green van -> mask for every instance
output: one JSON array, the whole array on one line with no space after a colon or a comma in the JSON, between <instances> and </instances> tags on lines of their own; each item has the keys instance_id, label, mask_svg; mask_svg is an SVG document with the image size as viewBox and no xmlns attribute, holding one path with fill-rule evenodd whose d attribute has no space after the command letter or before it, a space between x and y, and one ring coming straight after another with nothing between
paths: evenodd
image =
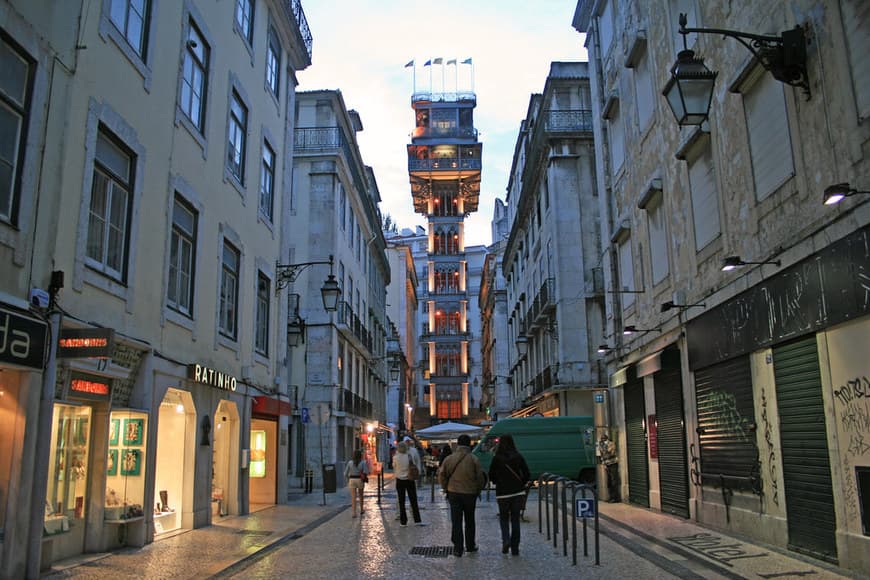
<instances>
[{"instance_id":1,"label":"green van","mask_svg":"<svg viewBox=\"0 0 870 580\"><path fill-rule=\"evenodd\" d=\"M541 473L548 472L586 483L594 483L596 462L593 416L539 417L509 418L500 420L494 424L473 450L474 455L478 457L484 472L488 471L499 437L504 434L512 434L519 452L524 456L534 481Z\"/></svg>"}]
</instances>

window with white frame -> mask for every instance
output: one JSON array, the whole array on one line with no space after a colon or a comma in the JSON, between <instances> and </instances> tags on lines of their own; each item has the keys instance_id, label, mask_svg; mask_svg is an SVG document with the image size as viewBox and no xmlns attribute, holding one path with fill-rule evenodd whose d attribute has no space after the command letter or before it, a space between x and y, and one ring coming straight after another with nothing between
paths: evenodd
<instances>
[{"instance_id":1,"label":"window with white frame","mask_svg":"<svg viewBox=\"0 0 870 580\"><path fill-rule=\"evenodd\" d=\"M645 207L647 215L652 282L656 284L665 279L669 272L668 246L666 230L666 217L663 205L663 195L659 193L652 197Z\"/></svg>"},{"instance_id":2,"label":"window with white frame","mask_svg":"<svg viewBox=\"0 0 870 580\"><path fill-rule=\"evenodd\" d=\"M281 60L282 49L277 35L274 30L270 28L267 41L266 62L266 83L270 90L277 99L279 97L281 74Z\"/></svg>"},{"instance_id":3,"label":"window with white frame","mask_svg":"<svg viewBox=\"0 0 870 580\"><path fill-rule=\"evenodd\" d=\"M110 0L110 19L122 34L135 52L144 60L145 53L147 48L149 15L151 0Z\"/></svg>"},{"instance_id":4,"label":"window with white frame","mask_svg":"<svg viewBox=\"0 0 870 580\"><path fill-rule=\"evenodd\" d=\"M248 111L241 98L235 90L231 95L228 137L228 167L231 173L240 183L244 183L246 145L247 137Z\"/></svg>"},{"instance_id":5,"label":"window with white frame","mask_svg":"<svg viewBox=\"0 0 870 580\"><path fill-rule=\"evenodd\" d=\"M238 318L240 263L240 252L231 244L225 240L223 244L222 253L220 282L219 317L219 330L220 334L232 340L236 340L238 333Z\"/></svg>"},{"instance_id":6,"label":"window with white frame","mask_svg":"<svg viewBox=\"0 0 870 580\"><path fill-rule=\"evenodd\" d=\"M612 2L605 0L598 16L600 48L602 57L606 56L609 51L610 46L613 40L614 33Z\"/></svg>"},{"instance_id":7,"label":"window with white frame","mask_svg":"<svg viewBox=\"0 0 870 580\"><path fill-rule=\"evenodd\" d=\"M611 175L615 176L623 166L625 153L624 148L624 131L623 122L619 106L615 105L612 110L608 122L608 134L610 141Z\"/></svg>"},{"instance_id":8,"label":"window with white frame","mask_svg":"<svg viewBox=\"0 0 870 580\"><path fill-rule=\"evenodd\" d=\"M172 227L170 245L170 257L167 292L167 302L169 307L192 318L194 293L194 265L197 231L197 224L198 216L194 209L182 199L176 196L173 207Z\"/></svg>"},{"instance_id":9,"label":"window with white frame","mask_svg":"<svg viewBox=\"0 0 870 580\"><path fill-rule=\"evenodd\" d=\"M254 13L254 0L237 0L236 5L235 21L240 33L249 45L253 45Z\"/></svg>"},{"instance_id":10,"label":"window with white frame","mask_svg":"<svg viewBox=\"0 0 870 580\"><path fill-rule=\"evenodd\" d=\"M635 284L633 262L632 255L631 240L629 235L625 235L618 241L617 248L617 252L619 263L619 283L623 292L621 295L623 309L626 309L634 304L635 300Z\"/></svg>"},{"instance_id":11,"label":"window with white frame","mask_svg":"<svg viewBox=\"0 0 870 580\"><path fill-rule=\"evenodd\" d=\"M262 153L260 183L259 202L260 212L271 221L273 221L274 203L275 163L276 158L274 150L270 146L268 142L264 140L262 147Z\"/></svg>"},{"instance_id":12,"label":"window with white frame","mask_svg":"<svg viewBox=\"0 0 870 580\"><path fill-rule=\"evenodd\" d=\"M756 81L744 92L743 97L756 199L760 201L766 198L794 174L794 165L783 84L758 66Z\"/></svg>"},{"instance_id":13,"label":"window with white frame","mask_svg":"<svg viewBox=\"0 0 870 580\"><path fill-rule=\"evenodd\" d=\"M87 263L90 267L119 281L124 281L126 274L126 259L129 241L129 228L131 213L134 159L132 153L121 144L101 126L98 131L94 161L86 250Z\"/></svg>"},{"instance_id":14,"label":"window with white frame","mask_svg":"<svg viewBox=\"0 0 870 580\"><path fill-rule=\"evenodd\" d=\"M649 65L649 54L645 53L638 61L634 67L633 71L638 119L638 124L641 129L645 128L649 122L654 110L655 97Z\"/></svg>"},{"instance_id":15,"label":"window with white frame","mask_svg":"<svg viewBox=\"0 0 870 580\"><path fill-rule=\"evenodd\" d=\"M691 191L692 211L696 250L701 250L720 235L720 221L715 173L709 141L697 150L697 156L691 159L687 158L689 179Z\"/></svg>"},{"instance_id":16,"label":"window with white frame","mask_svg":"<svg viewBox=\"0 0 870 580\"><path fill-rule=\"evenodd\" d=\"M255 339L255 350L259 355L268 356L269 352L269 331L270 309L270 279L262 272L258 272L257 289L256 316Z\"/></svg>"},{"instance_id":17,"label":"window with white frame","mask_svg":"<svg viewBox=\"0 0 870 580\"><path fill-rule=\"evenodd\" d=\"M33 63L29 57L7 41L6 36L0 36L0 70L4 71L0 79L0 220L15 224L17 220L17 212L20 199L20 180L23 163L27 128L27 121L31 105Z\"/></svg>"},{"instance_id":18,"label":"window with white frame","mask_svg":"<svg viewBox=\"0 0 870 580\"><path fill-rule=\"evenodd\" d=\"M180 106L182 110L200 133L204 133L206 98L206 82L209 63L210 48L197 26L191 21L189 25L182 72L182 82L180 94Z\"/></svg>"}]
</instances>

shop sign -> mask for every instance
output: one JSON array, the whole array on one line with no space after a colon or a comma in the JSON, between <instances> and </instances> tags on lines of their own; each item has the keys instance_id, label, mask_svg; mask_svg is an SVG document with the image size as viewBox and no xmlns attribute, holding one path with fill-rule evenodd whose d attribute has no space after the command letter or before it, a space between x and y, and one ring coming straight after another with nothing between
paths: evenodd
<instances>
[{"instance_id":1,"label":"shop sign","mask_svg":"<svg viewBox=\"0 0 870 580\"><path fill-rule=\"evenodd\" d=\"M188 365L188 378L195 382L208 385L223 390L236 391L237 387L237 379L233 376L199 364Z\"/></svg>"},{"instance_id":2,"label":"shop sign","mask_svg":"<svg viewBox=\"0 0 870 580\"><path fill-rule=\"evenodd\" d=\"M114 346L114 330L109 328L91 328L87 329L61 329L58 343L57 358L107 358L111 356Z\"/></svg>"},{"instance_id":3,"label":"shop sign","mask_svg":"<svg viewBox=\"0 0 870 580\"><path fill-rule=\"evenodd\" d=\"M98 380L94 378L72 377L70 384L70 390L78 394L102 397L108 396L110 392L110 383L106 380Z\"/></svg>"},{"instance_id":4,"label":"shop sign","mask_svg":"<svg viewBox=\"0 0 870 580\"><path fill-rule=\"evenodd\" d=\"M0 363L8 363L42 370L46 352L47 336L47 324L40 320L19 314L14 311L0 307Z\"/></svg>"}]
</instances>

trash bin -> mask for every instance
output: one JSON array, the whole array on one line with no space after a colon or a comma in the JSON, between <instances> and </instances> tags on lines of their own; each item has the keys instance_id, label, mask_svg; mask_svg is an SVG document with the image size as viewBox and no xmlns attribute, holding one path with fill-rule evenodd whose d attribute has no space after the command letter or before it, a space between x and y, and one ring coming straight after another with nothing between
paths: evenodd
<instances>
[{"instance_id":1,"label":"trash bin","mask_svg":"<svg viewBox=\"0 0 870 580\"><path fill-rule=\"evenodd\" d=\"M336 468L335 464L323 464L322 470L324 493L336 493Z\"/></svg>"}]
</instances>

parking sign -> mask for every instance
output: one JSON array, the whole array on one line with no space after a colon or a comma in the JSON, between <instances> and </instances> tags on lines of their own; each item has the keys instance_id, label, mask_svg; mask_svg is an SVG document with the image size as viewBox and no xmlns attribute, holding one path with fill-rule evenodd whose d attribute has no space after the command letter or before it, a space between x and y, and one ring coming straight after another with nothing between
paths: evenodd
<instances>
[{"instance_id":1,"label":"parking sign","mask_svg":"<svg viewBox=\"0 0 870 580\"><path fill-rule=\"evenodd\" d=\"M595 518L595 502L594 498L578 498L576 501L576 513L578 517L585 518Z\"/></svg>"}]
</instances>

